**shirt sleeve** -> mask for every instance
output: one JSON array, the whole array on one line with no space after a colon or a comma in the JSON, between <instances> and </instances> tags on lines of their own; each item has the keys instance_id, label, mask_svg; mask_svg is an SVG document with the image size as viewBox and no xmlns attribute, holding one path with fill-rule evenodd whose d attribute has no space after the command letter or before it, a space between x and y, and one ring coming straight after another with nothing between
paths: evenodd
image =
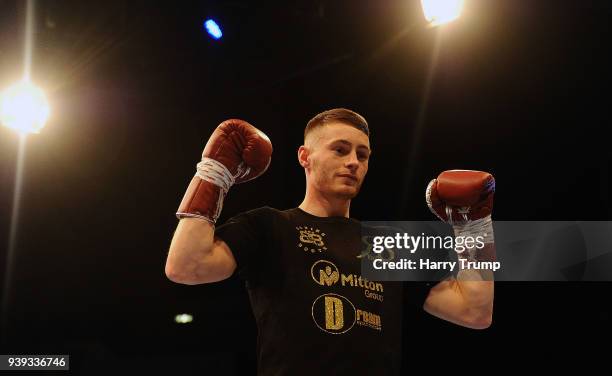
<instances>
[{"instance_id":1,"label":"shirt sleeve","mask_svg":"<svg viewBox=\"0 0 612 376\"><path fill-rule=\"evenodd\" d=\"M236 261L237 265L236 274L245 281L250 281L256 278L256 274L260 267L261 260L265 257L263 253L266 249L266 221L265 217L270 213L265 207L241 213L229 219L223 224L215 229L215 236L223 240L229 247Z\"/></svg>"}]
</instances>

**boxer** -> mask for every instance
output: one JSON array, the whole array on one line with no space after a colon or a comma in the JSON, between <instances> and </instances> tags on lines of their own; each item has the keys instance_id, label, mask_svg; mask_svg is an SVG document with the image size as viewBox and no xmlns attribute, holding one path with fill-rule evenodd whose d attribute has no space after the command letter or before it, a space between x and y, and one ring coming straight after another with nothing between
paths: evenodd
<instances>
[{"instance_id":1,"label":"boxer","mask_svg":"<svg viewBox=\"0 0 612 376\"><path fill-rule=\"evenodd\" d=\"M450 277L432 286L424 283L405 288L402 283L370 281L360 275L360 222L350 216L350 204L358 194L368 171L371 154L368 123L361 115L348 109L338 108L317 114L306 124L303 144L297 150L298 163L304 169L306 188L302 203L285 211L267 207L251 209L234 216L220 226L216 225L229 189L235 184L252 180L265 172L271 160L272 146L268 137L249 123L239 120L225 121L212 133L177 212L179 222L171 243L166 265L166 275L174 282L190 285L220 281L235 274L245 281L258 330L257 353L259 375L359 374L394 375L399 374L402 312L406 301L437 317L469 328L484 329L492 323L493 279L476 269L463 268L457 277ZM488 233L486 250L457 254L465 260L491 259L494 255L491 220L494 180L489 173L475 171L452 170L443 172L426 189L426 202L436 216L453 226L456 235Z\"/></svg>"}]
</instances>

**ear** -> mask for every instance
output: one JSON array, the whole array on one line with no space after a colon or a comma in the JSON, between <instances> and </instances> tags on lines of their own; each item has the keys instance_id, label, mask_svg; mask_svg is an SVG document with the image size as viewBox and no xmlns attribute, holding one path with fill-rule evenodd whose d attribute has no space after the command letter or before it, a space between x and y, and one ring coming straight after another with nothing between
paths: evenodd
<instances>
[{"instance_id":1,"label":"ear","mask_svg":"<svg viewBox=\"0 0 612 376\"><path fill-rule=\"evenodd\" d=\"M298 149L298 161L302 167L307 168L309 167L309 159L308 161L309 154L309 150L303 145L301 145Z\"/></svg>"}]
</instances>

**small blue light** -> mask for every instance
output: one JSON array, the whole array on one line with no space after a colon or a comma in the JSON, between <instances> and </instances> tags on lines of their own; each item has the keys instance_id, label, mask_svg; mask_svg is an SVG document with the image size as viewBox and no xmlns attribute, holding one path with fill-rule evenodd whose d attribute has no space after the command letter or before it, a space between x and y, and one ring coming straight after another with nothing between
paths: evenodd
<instances>
[{"instance_id":1,"label":"small blue light","mask_svg":"<svg viewBox=\"0 0 612 376\"><path fill-rule=\"evenodd\" d=\"M223 35L221 29L217 23L213 20L209 19L204 22L204 25L208 33L212 38L219 40Z\"/></svg>"}]
</instances>

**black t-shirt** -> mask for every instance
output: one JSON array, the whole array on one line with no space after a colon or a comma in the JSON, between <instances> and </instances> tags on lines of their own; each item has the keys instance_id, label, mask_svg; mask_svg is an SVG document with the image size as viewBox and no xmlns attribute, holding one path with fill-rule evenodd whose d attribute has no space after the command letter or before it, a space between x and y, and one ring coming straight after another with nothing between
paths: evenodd
<instances>
[{"instance_id":1,"label":"black t-shirt","mask_svg":"<svg viewBox=\"0 0 612 376\"><path fill-rule=\"evenodd\" d=\"M331 374L398 375L401 361L402 313L406 291L410 291L410 304L420 310L428 290L424 284L411 284L409 289L404 289L401 282L380 282L368 281L360 276L361 266L358 256L361 250L360 223L356 220L343 217L316 217L297 208L280 211L267 206L237 215L216 229L215 234L228 244L237 262L237 273L245 280L258 330L257 357L259 375L296 375Z\"/></svg>"}]
</instances>

